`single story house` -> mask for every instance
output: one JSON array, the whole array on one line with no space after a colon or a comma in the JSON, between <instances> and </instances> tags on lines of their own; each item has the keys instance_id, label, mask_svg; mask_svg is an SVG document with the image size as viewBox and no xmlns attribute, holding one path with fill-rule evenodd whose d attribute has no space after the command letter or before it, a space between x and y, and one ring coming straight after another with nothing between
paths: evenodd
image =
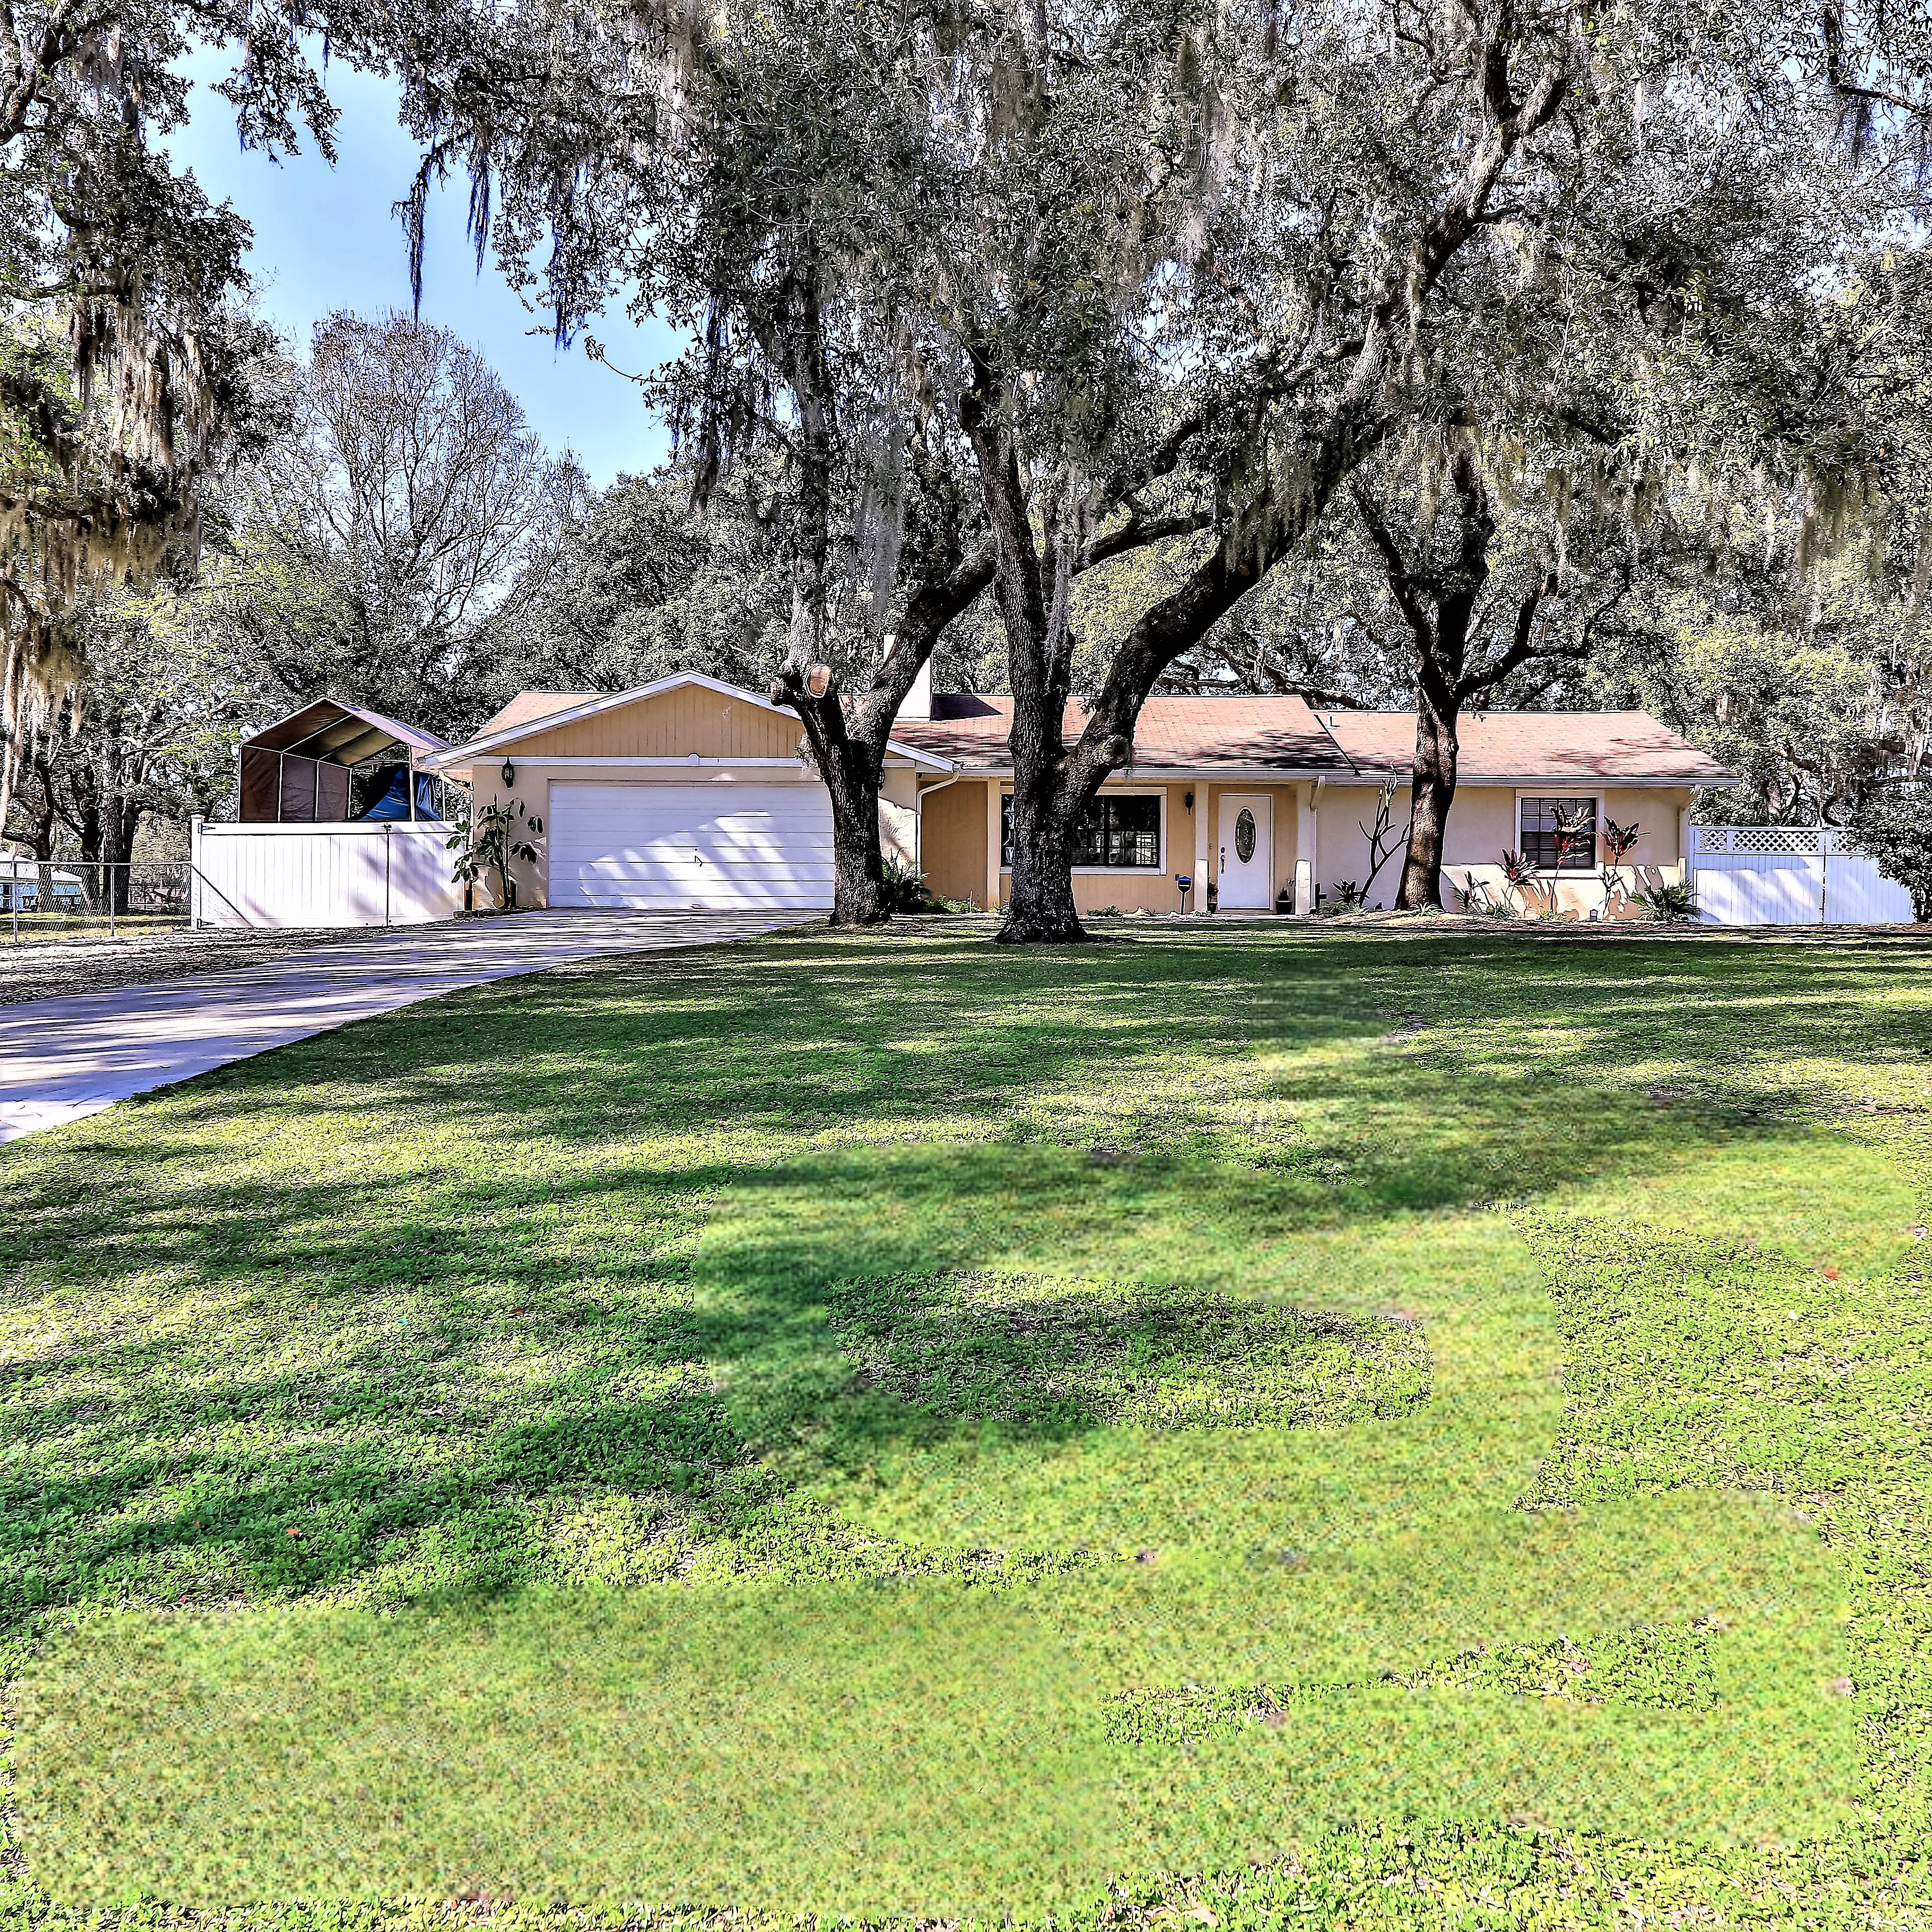
<instances>
[{"instance_id":1,"label":"single story house","mask_svg":"<svg viewBox=\"0 0 1932 1932\"><path fill-rule=\"evenodd\" d=\"M830 905L832 883L830 800L804 754L797 717L753 693L704 676L685 674L618 694L525 692L466 742L426 754L420 764L469 784L479 802L512 801L542 823L536 862L517 866L518 900L525 905L816 910ZM1346 881L1369 884L1369 834L1384 778L1397 778L1393 836L1406 824L1413 715L1316 710L1298 698L1155 696L1142 710L1132 766L1106 782L1090 816L1074 889L1083 911L1199 909L1211 890L1222 911L1307 910ZM1689 809L1696 788L1737 782L1724 769L1645 713L1473 713L1462 722L1460 780L1445 849L1445 898L1469 874L1500 894L1505 850L1526 853L1538 867L1533 896L1579 916L1603 907L1601 831L1609 820L1640 828L1622 876L1682 879L1690 862ZM996 906L1008 878L1011 699L932 694L919 686L896 720L884 773L882 837L944 897ZM1400 851L1374 877L1369 903L1393 902ZM1555 836L1558 818L1590 829L1567 848Z\"/></svg>"},{"instance_id":2,"label":"single story house","mask_svg":"<svg viewBox=\"0 0 1932 1932\"><path fill-rule=\"evenodd\" d=\"M84 899L82 885L79 874L16 855L0 859L0 912L41 910L80 910ZM40 885L44 875L50 883L51 905L44 909L40 905Z\"/></svg>"},{"instance_id":3,"label":"single story house","mask_svg":"<svg viewBox=\"0 0 1932 1932\"><path fill-rule=\"evenodd\" d=\"M1142 707L1132 766L1103 785L1073 886L1080 909L1174 910L1180 902L1178 876L1188 874L1196 906L1213 890L1221 910L1262 910L1288 899L1304 911L1348 883L1368 888L1369 904L1392 904L1399 877L1415 733L1414 714L1316 710L1298 698L1154 696ZM1444 898L1470 878L1500 898L1506 850L1526 854L1538 867L1531 897L1564 911L1585 914L1604 905L1602 832L1610 821L1640 829L1619 871L1623 879L1684 878L1689 860L1689 809L1697 788L1736 784L1734 776L1646 713L1469 713L1460 722L1458 788L1445 838ZM1010 698L938 697L922 721L901 716L896 728L911 746L946 756L956 775L946 787L922 782L922 863L935 891L991 904L1000 896L1008 865ZM1382 784L1398 782L1383 866L1371 880L1370 845ZM1567 845L1556 837L1558 818L1591 830ZM1069 706L1069 736L1084 724L1084 713Z\"/></svg>"}]
</instances>

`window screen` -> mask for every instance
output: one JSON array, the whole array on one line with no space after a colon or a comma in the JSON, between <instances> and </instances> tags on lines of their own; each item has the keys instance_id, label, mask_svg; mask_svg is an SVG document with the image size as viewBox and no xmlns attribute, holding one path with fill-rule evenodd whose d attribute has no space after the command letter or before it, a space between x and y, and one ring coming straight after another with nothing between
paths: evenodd
<instances>
[{"instance_id":1,"label":"window screen","mask_svg":"<svg viewBox=\"0 0 1932 1932\"><path fill-rule=\"evenodd\" d=\"M1597 867L1597 802L1593 796L1572 795L1522 799L1520 805L1521 850L1524 859L1538 869L1552 872L1592 872Z\"/></svg>"},{"instance_id":2,"label":"window screen","mask_svg":"<svg viewBox=\"0 0 1932 1932\"><path fill-rule=\"evenodd\" d=\"M1159 869L1162 862L1160 849L1160 800L1158 796L1102 796L1090 804L1076 829L1072 862L1077 867L1101 867L1118 869ZM1001 862L1004 867L1012 864L1012 800L1010 794L1001 799Z\"/></svg>"}]
</instances>

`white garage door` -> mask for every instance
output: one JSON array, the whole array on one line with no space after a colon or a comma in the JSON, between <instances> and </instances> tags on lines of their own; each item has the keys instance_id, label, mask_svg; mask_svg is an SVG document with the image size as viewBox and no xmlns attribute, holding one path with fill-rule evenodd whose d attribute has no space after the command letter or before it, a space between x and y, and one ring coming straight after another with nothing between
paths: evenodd
<instances>
[{"instance_id":1,"label":"white garage door","mask_svg":"<svg viewBox=\"0 0 1932 1932\"><path fill-rule=\"evenodd\" d=\"M550 903L644 910L825 910L833 904L833 855L829 797L820 785L597 784L553 782L548 827Z\"/></svg>"}]
</instances>

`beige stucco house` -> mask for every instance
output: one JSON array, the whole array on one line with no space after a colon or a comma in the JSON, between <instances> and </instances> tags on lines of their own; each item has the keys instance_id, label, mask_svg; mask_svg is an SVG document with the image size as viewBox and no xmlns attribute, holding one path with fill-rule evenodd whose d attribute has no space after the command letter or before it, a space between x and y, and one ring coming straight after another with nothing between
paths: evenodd
<instances>
[{"instance_id":1,"label":"beige stucco house","mask_svg":"<svg viewBox=\"0 0 1932 1932\"><path fill-rule=\"evenodd\" d=\"M542 822L536 863L519 865L522 904L815 910L832 902L831 831L828 797L804 758L796 716L754 694L694 674L616 694L523 692L471 740L427 761L470 785L479 800L512 800ZM1384 779L1397 776L1394 832L1405 824L1412 716L1312 710L1299 698L1155 697L1142 712L1133 764L1102 786L1073 883L1083 911L1200 910L1212 894L1222 913L1309 909L1344 882L1369 883L1368 835ZM1682 878L1689 860L1688 810L1696 788L1736 782L1728 772L1645 713L1474 713L1462 722L1460 781L1445 850L1445 898L1470 874L1500 895L1506 849L1540 861L1532 896L1577 916L1604 908L1600 835L1608 820L1640 828L1622 878ZM883 837L943 897L998 904L1009 873L1002 835L1011 782L1010 699L916 692L897 719L885 771ZM1592 836L1564 853L1553 833L1558 811L1571 824L1587 818ZM1374 877L1369 904L1392 902L1400 854Z\"/></svg>"},{"instance_id":2,"label":"beige stucco house","mask_svg":"<svg viewBox=\"0 0 1932 1932\"><path fill-rule=\"evenodd\" d=\"M1089 847L1094 862L1075 869L1075 899L1082 911L1178 909L1185 874L1195 908L1214 896L1221 912L1272 909L1283 896L1304 911L1348 881L1367 886L1370 905L1392 904L1401 862L1399 848L1371 880L1370 842L1383 782L1396 778L1392 833L1404 830L1416 723L1413 714L1316 711L1298 698L1153 697L1142 708L1132 767L1103 786ZM1461 721L1459 786L1444 845L1444 902L1471 878L1501 899L1505 850L1540 860L1534 882L1515 898L1582 916L1603 909L1601 831L1611 820L1640 832L1618 874L1622 882L1684 878L1690 854L1689 808L1698 788L1736 784L1734 776L1646 713L1472 713ZM999 902L1007 872L1003 800L1011 794L1010 698L940 696L923 718L901 714L896 728L908 746L946 758L950 773L918 776L921 866L935 892L986 905ZM1554 835L1558 812L1571 822L1587 815L1593 836L1566 853ZM1069 736L1084 722L1070 707Z\"/></svg>"}]
</instances>

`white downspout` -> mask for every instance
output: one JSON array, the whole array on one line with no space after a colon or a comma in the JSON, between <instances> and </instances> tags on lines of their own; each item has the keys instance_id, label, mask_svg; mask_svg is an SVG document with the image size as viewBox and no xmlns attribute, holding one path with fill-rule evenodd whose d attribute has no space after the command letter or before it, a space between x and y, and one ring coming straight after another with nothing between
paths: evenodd
<instances>
[{"instance_id":1,"label":"white downspout","mask_svg":"<svg viewBox=\"0 0 1932 1932\"><path fill-rule=\"evenodd\" d=\"M952 776L922 790L915 784L916 844L915 869L923 874L923 814L926 800L931 796L958 782L964 774L955 771Z\"/></svg>"}]
</instances>

